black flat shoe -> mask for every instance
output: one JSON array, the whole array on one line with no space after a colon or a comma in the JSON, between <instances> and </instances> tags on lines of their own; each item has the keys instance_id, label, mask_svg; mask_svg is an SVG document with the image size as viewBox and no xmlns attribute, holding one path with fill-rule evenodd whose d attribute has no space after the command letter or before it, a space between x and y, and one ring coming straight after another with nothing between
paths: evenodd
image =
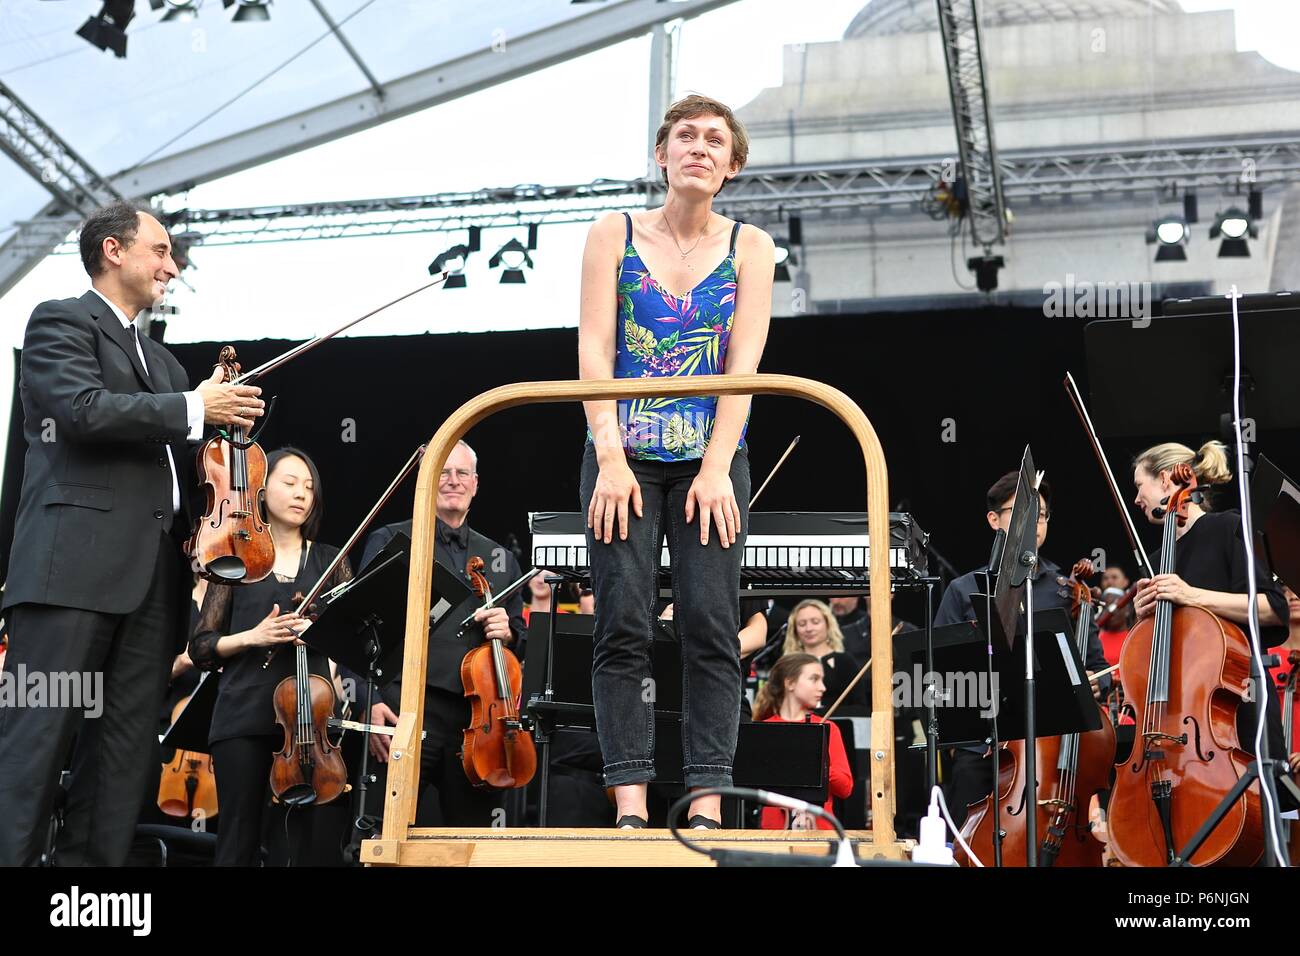
<instances>
[{"instance_id":1,"label":"black flat shoe","mask_svg":"<svg viewBox=\"0 0 1300 956\"><path fill-rule=\"evenodd\" d=\"M648 827L648 820L639 816L627 814L617 819L615 826L620 829L642 829Z\"/></svg>"},{"instance_id":2,"label":"black flat shoe","mask_svg":"<svg viewBox=\"0 0 1300 956\"><path fill-rule=\"evenodd\" d=\"M688 828L695 829L721 829L720 821L716 821L701 814L697 814L689 818L687 824Z\"/></svg>"}]
</instances>

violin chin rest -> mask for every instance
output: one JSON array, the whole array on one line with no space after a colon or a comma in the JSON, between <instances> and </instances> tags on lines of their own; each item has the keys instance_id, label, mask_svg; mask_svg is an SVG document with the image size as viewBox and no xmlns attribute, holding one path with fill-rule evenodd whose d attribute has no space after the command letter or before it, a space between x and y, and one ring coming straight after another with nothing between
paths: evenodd
<instances>
[{"instance_id":1,"label":"violin chin rest","mask_svg":"<svg viewBox=\"0 0 1300 956\"><path fill-rule=\"evenodd\" d=\"M280 803L292 806L305 806L313 804L316 800L317 795L314 789L308 784L295 784L280 795L278 799Z\"/></svg>"}]
</instances>

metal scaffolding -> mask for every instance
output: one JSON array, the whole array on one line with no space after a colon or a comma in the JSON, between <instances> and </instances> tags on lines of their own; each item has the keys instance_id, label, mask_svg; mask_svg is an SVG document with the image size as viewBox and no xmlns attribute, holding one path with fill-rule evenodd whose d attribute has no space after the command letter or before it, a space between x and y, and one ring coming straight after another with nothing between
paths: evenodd
<instances>
[{"instance_id":1,"label":"metal scaffolding","mask_svg":"<svg viewBox=\"0 0 1300 956\"><path fill-rule=\"evenodd\" d=\"M988 252L993 245L1003 243L1005 235L1006 208L995 143L977 11L975 0L936 0L959 155L960 198L970 223L973 241Z\"/></svg>"},{"instance_id":2,"label":"metal scaffolding","mask_svg":"<svg viewBox=\"0 0 1300 956\"><path fill-rule=\"evenodd\" d=\"M0 150L47 190L54 199L42 211L40 216L25 228L6 252L24 257L46 255L64 240L80 219L96 208L122 196L51 128L24 104L6 84L0 82Z\"/></svg>"},{"instance_id":3,"label":"metal scaffolding","mask_svg":"<svg viewBox=\"0 0 1300 956\"><path fill-rule=\"evenodd\" d=\"M638 206L658 184L643 178L558 186L526 185L415 196L176 212L172 227L187 239L204 246L454 231L473 226L485 228L592 221L605 212ZM1201 140L1153 145L1024 151L1000 154L999 163L1005 194L1010 200L1046 203L1063 200L1130 201L1136 196L1170 196L1174 191L1264 189L1300 181L1300 133L1221 142ZM865 212L907 214L948 185L952 156L903 160L745 169L715 200L718 210L756 222L776 221L782 213L798 212L804 219Z\"/></svg>"}]
</instances>

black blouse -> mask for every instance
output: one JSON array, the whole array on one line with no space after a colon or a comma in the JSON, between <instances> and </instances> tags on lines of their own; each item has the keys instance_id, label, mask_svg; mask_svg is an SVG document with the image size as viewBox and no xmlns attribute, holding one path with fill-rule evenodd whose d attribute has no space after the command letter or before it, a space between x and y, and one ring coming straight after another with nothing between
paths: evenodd
<instances>
[{"instance_id":1,"label":"black blouse","mask_svg":"<svg viewBox=\"0 0 1300 956\"><path fill-rule=\"evenodd\" d=\"M256 584L236 586L212 583L207 588L197 629L189 644L189 655L199 670L222 670L209 736L209 742L244 736L277 735L281 733L274 716L273 697L275 686L295 672L294 644L281 644L269 667L263 667L268 647L256 647L224 659L216 655L216 645L220 637L251 630L278 604L282 614L292 611L338 553L337 547L307 541L297 575L292 580L273 574ZM330 679L329 663L323 654L307 648L309 671ZM352 578L349 561L343 560L324 587L325 592Z\"/></svg>"},{"instance_id":2,"label":"black blouse","mask_svg":"<svg viewBox=\"0 0 1300 956\"><path fill-rule=\"evenodd\" d=\"M817 714L822 714L836 702L862 666L852 655L846 652L833 652L821 658L823 669L825 692ZM856 706L867 707L866 692L869 686L866 676L854 688L844 700L842 707Z\"/></svg>"}]
</instances>

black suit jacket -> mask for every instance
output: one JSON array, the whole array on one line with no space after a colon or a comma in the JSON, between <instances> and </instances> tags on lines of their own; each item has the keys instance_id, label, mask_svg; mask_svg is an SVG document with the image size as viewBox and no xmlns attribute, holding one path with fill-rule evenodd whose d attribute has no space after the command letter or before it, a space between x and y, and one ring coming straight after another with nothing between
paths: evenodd
<instances>
[{"instance_id":1,"label":"black suit jacket","mask_svg":"<svg viewBox=\"0 0 1300 956\"><path fill-rule=\"evenodd\" d=\"M430 633L426 669L427 685L458 694L463 692L459 669L466 652L482 642L482 633L476 630L471 636L459 641ZM511 553L472 529L468 529L467 555L483 557L485 565L484 573L494 593L502 590L522 575L518 563ZM378 528L367 539L361 563L363 569L398 532L410 537L414 521L407 520ZM505 603L514 640L509 649L519 658L523 658L526 627L522 614L522 590L514 593ZM384 692L391 706L400 699L400 673ZM439 560L450 568L453 564L439 545L435 550ZM464 580L465 576L462 565L452 569Z\"/></svg>"},{"instance_id":2,"label":"black suit jacket","mask_svg":"<svg viewBox=\"0 0 1300 956\"><path fill-rule=\"evenodd\" d=\"M141 340L150 374L142 367L131 336L104 300L91 290L78 299L50 300L37 306L27 326L20 365L20 385L27 450L3 607L29 602L118 614L131 613L142 603L154 573L162 531L173 531L172 482L165 447L171 444L182 501L176 536L188 531L192 463L187 443L186 372L166 349L146 337Z\"/></svg>"}]
</instances>

